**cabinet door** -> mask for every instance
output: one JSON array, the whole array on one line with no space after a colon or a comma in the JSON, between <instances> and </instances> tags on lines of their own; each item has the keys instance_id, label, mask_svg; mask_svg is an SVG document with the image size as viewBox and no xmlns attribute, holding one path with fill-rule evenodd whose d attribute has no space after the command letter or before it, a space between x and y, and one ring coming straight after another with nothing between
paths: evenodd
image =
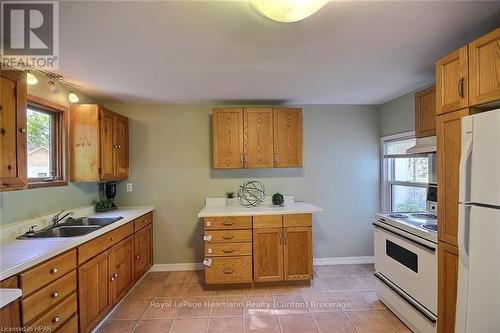
<instances>
[{"instance_id":1,"label":"cabinet door","mask_svg":"<svg viewBox=\"0 0 500 333\"><path fill-rule=\"evenodd\" d=\"M129 164L128 143L128 118L117 115L116 114L114 128L114 133L115 165L116 169L115 174L116 179L127 179L128 177Z\"/></svg>"},{"instance_id":2,"label":"cabinet door","mask_svg":"<svg viewBox=\"0 0 500 333\"><path fill-rule=\"evenodd\" d=\"M272 108L256 108L254 109L244 109L244 164L246 168L273 168L273 112Z\"/></svg>"},{"instance_id":3,"label":"cabinet door","mask_svg":"<svg viewBox=\"0 0 500 333\"><path fill-rule=\"evenodd\" d=\"M24 72L15 70L1 70L0 99L0 191L14 190L23 188L27 183L26 142L27 138L26 121L26 76Z\"/></svg>"},{"instance_id":4,"label":"cabinet door","mask_svg":"<svg viewBox=\"0 0 500 333\"><path fill-rule=\"evenodd\" d=\"M19 301L15 300L8 305L1 308L0 311L0 332L7 332L11 331L14 332L21 327L20 324L20 312ZM0 282L0 288L18 288L17 275L7 279Z\"/></svg>"},{"instance_id":5,"label":"cabinet door","mask_svg":"<svg viewBox=\"0 0 500 333\"><path fill-rule=\"evenodd\" d=\"M283 261L282 228L260 228L253 230L253 250L254 272L254 281L256 282L283 281Z\"/></svg>"},{"instance_id":6,"label":"cabinet door","mask_svg":"<svg viewBox=\"0 0 500 333\"><path fill-rule=\"evenodd\" d=\"M467 46L464 47L449 54L436 62L436 98L437 106L436 110L438 114L444 113L461 109L468 106L468 63Z\"/></svg>"},{"instance_id":7,"label":"cabinet door","mask_svg":"<svg viewBox=\"0 0 500 333\"><path fill-rule=\"evenodd\" d=\"M101 108L100 117L100 174L101 180L113 180L115 177L115 150L114 146L115 125L115 117L114 113L105 109Z\"/></svg>"},{"instance_id":8,"label":"cabinet door","mask_svg":"<svg viewBox=\"0 0 500 333\"><path fill-rule=\"evenodd\" d=\"M243 109L214 109L213 114L213 168L243 168Z\"/></svg>"},{"instance_id":9,"label":"cabinet door","mask_svg":"<svg viewBox=\"0 0 500 333\"><path fill-rule=\"evenodd\" d=\"M133 267L134 263L133 254L133 237L132 235L127 238L119 242L110 249L109 262L109 277L110 283L111 301L113 305L123 296L125 295L132 286L134 282L134 276Z\"/></svg>"},{"instance_id":10,"label":"cabinet door","mask_svg":"<svg viewBox=\"0 0 500 333\"><path fill-rule=\"evenodd\" d=\"M457 246L458 226L458 206L459 184L459 164L461 153L461 118L470 114L469 109L465 109L442 115L437 116L437 144L438 166L438 218L439 222L438 235L439 240Z\"/></svg>"},{"instance_id":11,"label":"cabinet door","mask_svg":"<svg viewBox=\"0 0 500 333\"><path fill-rule=\"evenodd\" d=\"M312 277L312 227L289 227L284 229L284 274L285 280L310 280Z\"/></svg>"},{"instance_id":12,"label":"cabinet door","mask_svg":"<svg viewBox=\"0 0 500 333\"><path fill-rule=\"evenodd\" d=\"M500 28L497 29L474 41L469 44L469 69L470 73L469 86L469 102L471 106L485 103L495 101L500 99Z\"/></svg>"},{"instance_id":13,"label":"cabinet door","mask_svg":"<svg viewBox=\"0 0 500 333\"><path fill-rule=\"evenodd\" d=\"M438 316L437 329L439 333L455 332L455 319L458 277L458 263L459 257L458 252L458 248L439 241L438 250Z\"/></svg>"},{"instance_id":14,"label":"cabinet door","mask_svg":"<svg viewBox=\"0 0 500 333\"><path fill-rule=\"evenodd\" d=\"M421 138L436 135L436 88L437 87L433 86L422 91L416 93L415 98L415 128L416 126L415 134L417 138Z\"/></svg>"},{"instance_id":15,"label":"cabinet door","mask_svg":"<svg viewBox=\"0 0 500 333\"><path fill-rule=\"evenodd\" d=\"M108 312L111 307L111 295L109 291L108 250L92 259L78 268L78 284L79 322L80 332L90 332Z\"/></svg>"},{"instance_id":16,"label":"cabinet door","mask_svg":"<svg viewBox=\"0 0 500 333\"><path fill-rule=\"evenodd\" d=\"M274 167L302 167L302 109L297 109L287 108L285 109L274 109Z\"/></svg>"},{"instance_id":17,"label":"cabinet door","mask_svg":"<svg viewBox=\"0 0 500 333\"><path fill-rule=\"evenodd\" d=\"M134 278L136 281L145 274L152 264L152 226L150 223L149 225L137 231L134 235L134 249L135 253L134 274Z\"/></svg>"}]
</instances>

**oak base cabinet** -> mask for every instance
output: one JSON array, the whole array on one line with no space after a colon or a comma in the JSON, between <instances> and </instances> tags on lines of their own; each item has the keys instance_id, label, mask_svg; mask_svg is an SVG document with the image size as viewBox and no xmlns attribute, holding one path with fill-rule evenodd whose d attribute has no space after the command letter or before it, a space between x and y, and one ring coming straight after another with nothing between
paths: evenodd
<instances>
[{"instance_id":1,"label":"oak base cabinet","mask_svg":"<svg viewBox=\"0 0 500 333\"><path fill-rule=\"evenodd\" d=\"M146 273L152 265L152 240L153 234L152 225L149 225L137 231L134 235L134 261L134 280L136 281Z\"/></svg>"},{"instance_id":2,"label":"oak base cabinet","mask_svg":"<svg viewBox=\"0 0 500 333\"><path fill-rule=\"evenodd\" d=\"M5 332L13 331L21 326L20 319L20 313L19 300L16 300L5 306L0 309L0 331ZM17 277L15 276L0 282L0 288L18 288L18 284Z\"/></svg>"},{"instance_id":3,"label":"oak base cabinet","mask_svg":"<svg viewBox=\"0 0 500 333\"><path fill-rule=\"evenodd\" d=\"M439 333L455 332L455 319L458 278L458 263L459 257L458 248L443 242L439 242L438 247L438 316L437 329Z\"/></svg>"}]
</instances>

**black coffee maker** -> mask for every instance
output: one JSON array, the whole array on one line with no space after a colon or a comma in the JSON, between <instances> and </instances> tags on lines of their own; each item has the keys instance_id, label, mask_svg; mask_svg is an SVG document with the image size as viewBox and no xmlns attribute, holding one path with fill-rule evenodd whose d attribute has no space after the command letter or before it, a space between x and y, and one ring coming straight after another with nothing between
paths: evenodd
<instances>
[{"instance_id":1,"label":"black coffee maker","mask_svg":"<svg viewBox=\"0 0 500 333\"><path fill-rule=\"evenodd\" d=\"M111 204L112 205L111 210L119 208L115 205L114 200L114 199L116 195L116 186L117 184L113 182L109 182L105 184L105 193L106 197Z\"/></svg>"}]
</instances>

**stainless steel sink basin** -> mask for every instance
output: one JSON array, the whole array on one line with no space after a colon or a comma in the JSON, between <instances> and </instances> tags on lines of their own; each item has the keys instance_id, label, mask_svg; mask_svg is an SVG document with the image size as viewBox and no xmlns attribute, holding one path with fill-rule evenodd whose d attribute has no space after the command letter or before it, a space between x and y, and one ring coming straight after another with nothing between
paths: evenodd
<instances>
[{"instance_id":1,"label":"stainless steel sink basin","mask_svg":"<svg viewBox=\"0 0 500 333\"><path fill-rule=\"evenodd\" d=\"M37 238L65 237L70 237L81 236L97 230L102 226L57 226L51 228L43 229L39 231L32 234L26 234L20 237L20 238L24 239Z\"/></svg>"},{"instance_id":2,"label":"stainless steel sink basin","mask_svg":"<svg viewBox=\"0 0 500 333\"><path fill-rule=\"evenodd\" d=\"M73 218L68 218L64 224L64 225L71 226L105 226L115 222L122 219L124 217L119 216L119 217L102 218L92 217L84 217L75 219Z\"/></svg>"}]
</instances>

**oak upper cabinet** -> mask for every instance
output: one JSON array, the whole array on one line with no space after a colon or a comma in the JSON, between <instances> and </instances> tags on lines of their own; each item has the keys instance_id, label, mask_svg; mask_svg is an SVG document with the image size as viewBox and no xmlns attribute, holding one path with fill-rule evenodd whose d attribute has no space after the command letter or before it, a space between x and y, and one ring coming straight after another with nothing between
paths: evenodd
<instances>
[{"instance_id":1,"label":"oak upper cabinet","mask_svg":"<svg viewBox=\"0 0 500 333\"><path fill-rule=\"evenodd\" d=\"M439 242L438 249L438 314L437 331L440 333L455 332L455 319L458 278L458 263L459 257L458 248L442 242Z\"/></svg>"},{"instance_id":2,"label":"oak upper cabinet","mask_svg":"<svg viewBox=\"0 0 500 333\"><path fill-rule=\"evenodd\" d=\"M137 280L144 274L145 274L152 264L152 226L151 224L137 231L134 235L134 255L135 253L134 261L134 279Z\"/></svg>"},{"instance_id":3,"label":"oak upper cabinet","mask_svg":"<svg viewBox=\"0 0 500 333\"><path fill-rule=\"evenodd\" d=\"M283 236L283 231L281 226L276 228L258 228L253 230L253 245L254 249L253 253L254 267L254 281L258 282L283 281L283 250L282 246Z\"/></svg>"},{"instance_id":4,"label":"oak upper cabinet","mask_svg":"<svg viewBox=\"0 0 500 333\"><path fill-rule=\"evenodd\" d=\"M276 108L274 111L274 167L303 167L302 156L302 109L298 108Z\"/></svg>"},{"instance_id":5,"label":"oak upper cabinet","mask_svg":"<svg viewBox=\"0 0 500 333\"><path fill-rule=\"evenodd\" d=\"M489 33L470 43L468 47L469 57L469 101L470 105L477 105L495 101L500 99L500 28Z\"/></svg>"},{"instance_id":6,"label":"oak upper cabinet","mask_svg":"<svg viewBox=\"0 0 500 333\"><path fill-rule=\"evenodd\" d=\"M243 168L243 115L243 110L238 108L233 108L229 109L213 109L213 167L222 169L227 168Z\"/></svg>"},{"instance_id":7,"label":"oak upper cabinet","mask_svg":"<svg viewBox=\"0 0 500 333\"><path fill-rule=\"evenodd\" d=\"M269 108L252 108L250 109L244 109L244 165L248 168L273 168L273 110Z\"/></svg>"},{"instance_id":8,"label":"oak upper cabinet","mask_svg":"<svg viewBox=\"0 0 500 333\"><path fill-rule=\"evenodd\" d=\"M416 93L415 96L415 137L420 138L436 135L436 86L432 86Z\"/></svg>"},{"instance_id":9,"label":"oak upper cabinet","mask_svg":"<svg viewBox=\"0 0 500 333\"><path fill-rule=\"evenodd\" d=\"M129 162L128 143L128 118L95 104L75 104L71 106L70 129L70 151L71 161L70 166L71 174L70 181L81 182L92 182L118 180L128 179Z\"/></svg>"},{"instance_id":10,"label":"oak upper cabinet","mask_svg":"<svg viewBox=\"0 0 500 333\"><path fill-rule=\"evenodd\" d=\"M111 301L113 305L127 293L134 283L134 272L133 268L134 262L134 249L133 251L134 243L134 236L130 236L111 247L109 257L109 265L110 285Z\"/></svg>"},{"instance_id":11,"label":"oak upper cabinet","mask_svg":"<svg viewBox=\"0 0 500 333\"><path fill-rule=\"evenodd\" d=\"M437 114L441 114L461 109L468 106L468 47L465 46L447 55L436 62L436 110Z\"/></svg>"},{"instance_id":12,"label":"oak upper cabinet","mask_svg":"<svg viewBox=\"0 0 500 333\"><path fill-rule=\"evenodd\" d=\"M109 251L105 251L92 259L83 265L79 267L78 272L79 314L80 326L80 332L90 332L108 312L112 306L109 278Z\"/></svg>"},{"instance_id":13,"label":"oak upper cabinet","mask_svg":"<svg viewBox=\"0 0 500 333\"><path fill-rule=\"evenodd\" d=\"M0 93L0 191L4 191L22 189L27 183L26 140L27 140L26 119L27 92L26 75L23 71L2 69L0 72L1 76Z\"/></svg>"}]
</instances>

